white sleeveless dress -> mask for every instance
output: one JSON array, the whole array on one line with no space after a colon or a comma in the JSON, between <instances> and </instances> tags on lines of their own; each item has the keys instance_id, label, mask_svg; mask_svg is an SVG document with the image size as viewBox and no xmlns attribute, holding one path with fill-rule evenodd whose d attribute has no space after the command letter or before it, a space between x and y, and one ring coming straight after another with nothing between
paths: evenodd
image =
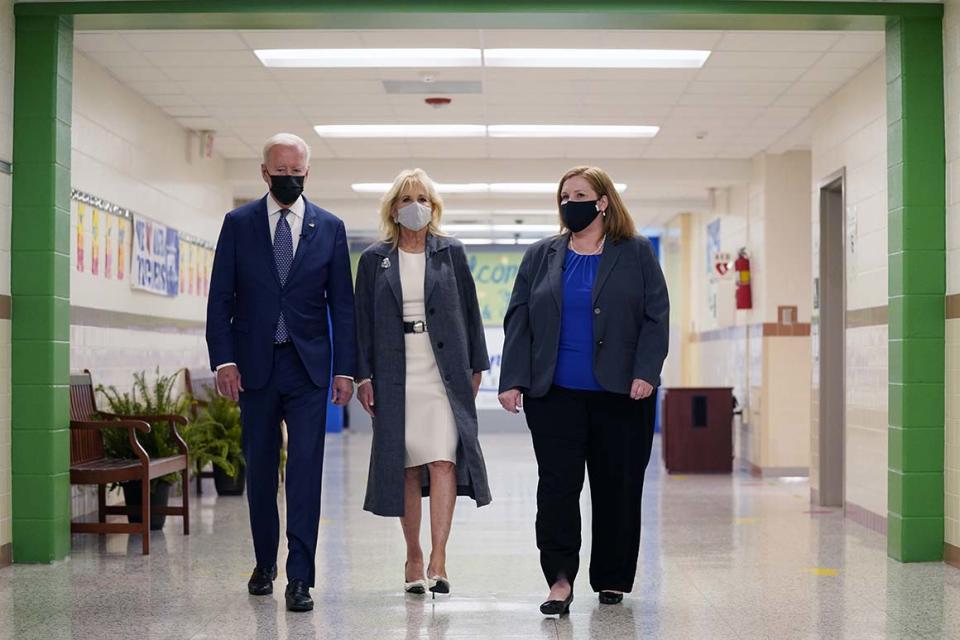
<instances>
[{"instance_id":1,"label":"white sleeveless dress","mask_svg":"<svg viewBox=\"0 0 960 640\"><path fill-rule=\"evenodd\" d=\"M436 461L456 462L458 435L456 424L432 348L428 324L426 333L413 333L405 334L406 375L405 380L405 468L414 467ZM426 319L424 294L426 258L425 253L409 253L399 249L398 253L403 303L403 321L408 322Z\"/></svg>"}]
</instances>

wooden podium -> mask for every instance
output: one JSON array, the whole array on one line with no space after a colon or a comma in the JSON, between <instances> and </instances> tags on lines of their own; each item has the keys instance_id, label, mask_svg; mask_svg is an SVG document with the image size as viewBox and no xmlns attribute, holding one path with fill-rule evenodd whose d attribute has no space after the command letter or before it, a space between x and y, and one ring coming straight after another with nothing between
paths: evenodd
<instances>
[{"instance_id":1,"label":"wooden podium","mask_svg":"<svg viewBox=\"0 0 960 640\"><path fill-rule=\"evenodd\" d=\"M662 390L661 423L664 463L668 473L732 473L733 463L733 397L731 388L666 388Z\"/></svg>"}]
</instances>

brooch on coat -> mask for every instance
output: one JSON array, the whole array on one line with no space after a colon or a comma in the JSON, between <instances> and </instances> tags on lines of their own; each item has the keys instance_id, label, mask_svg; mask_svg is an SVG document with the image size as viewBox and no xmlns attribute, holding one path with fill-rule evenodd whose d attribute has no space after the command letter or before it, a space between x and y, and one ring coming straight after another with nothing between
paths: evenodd
<instances>
[{"instance_id":1,"label":"brooch on coat","mask_svg":"<svg viewBox=\"0 0 960 640\"><path fill-rule=\"evenodd\" d=\"M391 264L390 258L386 257L382 260L381 264L381 268L386 269L390 268Z\"/></svg>"}]
</instances>

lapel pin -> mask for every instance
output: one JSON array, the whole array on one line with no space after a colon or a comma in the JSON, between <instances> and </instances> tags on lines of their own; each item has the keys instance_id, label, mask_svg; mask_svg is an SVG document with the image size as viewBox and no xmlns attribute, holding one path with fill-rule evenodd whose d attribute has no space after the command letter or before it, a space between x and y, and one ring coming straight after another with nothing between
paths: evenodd
<instances>
[{"instance_id":1,"label":"lapel pin","mask_svg":"<svg viewBox=\"0 0 960 640\"><path fill-rule=\"evenodd\" d=\"M391 265L391 260L387 257L385 257L381 263L381 268L385 269L389 269Z\"/></svg>"},{"instance_id":2,"label":"lapel pin","mask_svg":"<svg viewBox=\"0 0 960 640\"><path fill-rule=\"evenodd\" d=\"M307 224L309 228L313 228L315 227L315 223L311 222Z\"/></svg>"}]
</instances>

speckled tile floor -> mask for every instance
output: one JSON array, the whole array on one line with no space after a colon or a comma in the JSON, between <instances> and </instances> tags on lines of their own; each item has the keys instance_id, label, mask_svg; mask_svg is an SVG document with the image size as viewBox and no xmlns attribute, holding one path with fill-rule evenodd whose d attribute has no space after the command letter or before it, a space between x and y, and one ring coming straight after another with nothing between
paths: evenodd
<instances>
[{"instance_id":1,"label":"speckled tile floor","mask_svg":"<svg viewBox=\"0 0 960 640\"><path fill-rule=\"evenodd\" d=\"M657 452L648 471L643 542L636 590L619 606L600 608L586 580L579 581L570 617L544 620L536 608L545 595L533 535L536 471L528 435L524 432L491 434L483 439L495 503L479 510L466 500L459 502L447 561L454 594L437 600L401 594L403 545L398 522L362 512L370 438L366 433L328 436L315 612L288 614L282 603L283 575L272 598L248 597L244 586L253 562L244 498L217 498L211 486L195 506L192 536L183 537L175 517L153 537L151 557L141 557L136 536L74 536L71 560L51 566L15 565L0 572L0 637L27 640L143 638L195 639L290 638L323 639L616 638L774 638L960 638L960 571L941 564L901 565L886 558L884 537L842 519L841 513L809 514L807 483L754 480L749 477L670 477L661 471Z\"/></svg>"}]
</instances>

